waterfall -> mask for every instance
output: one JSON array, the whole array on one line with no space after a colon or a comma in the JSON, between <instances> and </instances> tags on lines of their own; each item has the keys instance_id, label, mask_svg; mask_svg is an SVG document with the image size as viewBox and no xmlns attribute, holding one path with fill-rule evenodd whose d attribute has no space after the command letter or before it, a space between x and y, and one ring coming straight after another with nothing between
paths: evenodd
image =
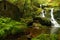
<instances>
[{"instance_id":1,"label":"waterfall","mask_svg":"<svg viewBox=\"0 0 60 40\"><path fill-rule=\"evenodd\" d=\"M42 10L42 12L41 17L45 17L45 13L43 12L46 10Z\"/></svg>"},{"instance_id":2,"label":"waterfall","mask_svg":"<svg viewBox=\"0 0 60 40\"><path fill-rule=\"evenodd\" d=\"M45 11L43 6L41 5L40 4L40 8L42 8L41 14L42 13L40 16L43 17L45 17Z\"/></svg>"},{"instance_id":3,"label":"waterfall","mask_svg":"<svg viewBox=\"0 0 60 40\"><path fill-rule=\"evenodd\" d=\"M54 18L53 12L54 8L51 8L51 22L53 25L51 30L51 34L53 34L57 31L60 26Z\"/></svg>"}]
</instances>

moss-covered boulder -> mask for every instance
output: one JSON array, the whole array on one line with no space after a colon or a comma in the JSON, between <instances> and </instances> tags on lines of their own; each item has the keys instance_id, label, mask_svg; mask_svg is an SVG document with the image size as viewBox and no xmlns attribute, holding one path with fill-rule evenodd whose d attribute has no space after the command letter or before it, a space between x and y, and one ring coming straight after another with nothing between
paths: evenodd
<instances>
[{"instance_id":1,"label":"moss-covered boulder","mask_svg":"<svg viewBox=\"0 0 60 40\"><path fill-rule=\"evenodd\" d=\"M36 17L32 20L39 20L40 24L42 25L51 26L51 23L49 19L40 17Z\"/></svg>"},{"instance_id":2,"label":"moss-covered boulder","mask_svg":"<svg viewBox=\"0 0 60 40\"><path fill-rule=\"evenodd\" d=\"M9 17L13 19L18 20L22 17L22 14L17 6L7 1L0 1L0 18L1 16L8 17Z\"/></svg>"}]
</instances>

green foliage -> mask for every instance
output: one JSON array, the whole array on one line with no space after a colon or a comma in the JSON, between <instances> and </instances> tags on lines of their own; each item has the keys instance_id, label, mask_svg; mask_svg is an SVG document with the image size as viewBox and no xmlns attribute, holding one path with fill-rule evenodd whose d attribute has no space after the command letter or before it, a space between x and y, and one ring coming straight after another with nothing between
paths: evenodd
<instances>
[{"instance_id":1,"label":"green foliage","mask_svg":"<svg viewBox=\"0 0 60 40\"><path fill-rule=\"evenodd\" d=\"M10 34L15 34L20 32L27 28L27 25L25 23L19 22L16 21L11 19L12 18L7 18L1 17L0 20L0 37L2 37L2 36L12 33Z\"/></svg>"},{"instance_id":2,"label":"green foliage","mask_svg":"<svg viewBox=\"0 0 60 40\"><path fill-rule=\"evenodd\" d=\"M40 24L43 25L47 26L51 26L51 23L49 19L48 18L36 17L35 19L39 20Z\"/></svg>"},{"instance_id":3,"label":"green foliage","mask_svg":"<svg viewBox=\"0 0 60 40\"><path fill-rule=\"evenodd\" d=\"M18 6L21 12L21 13L25 14L22 16L27 17L25 16L29 17L27 16L33 16L39 14L41 12L40 8L40 4L44 4L52 6L50 7L59 6L60 5L60 1L58 0L7 0L10 2Z\"/></svg>"},{"instance_id":4,"label":"green foliage","mask_svg":"<svg viewBox=\"0 0 60 40\"><path fill-rule=\"evenodd\" d=\"M40 4L46 4L46 5L50 5L51 7L54 7L54 6L60 6L60 0L55 0L55 1L52 1L50 2L49 0L6 0L15 5L18 6L21 13L25 15L23 15L24 18L22 18L20 22L17 22L17 21L11 19L11 18L4 18L4 17L2 17L0 18L0 38L1 36L4 36L11 33L11 34L14 34L23 31L24 29L28 27L26 26L27 24L25 24L30 22L33 21L33 18L37 16L40 15L41 10L42 11L42 9L40 8ZM33 40L56 40L57 39L55 35L50 35L50 38L49 35L45 34L43 35L42 33L37 39L35 38ZM39 21L41 25L41 27L44 27L45 28L44 26L51 26L51 22L49 21L49 19L46 18L38 18ZM60 16L58 16L60 14L56 15L56 18L57 16L60 17ZM51 10L46 8L46 10ZM60 20L58 19L60 23ZM57 12L56 12L57 13ZM48 15L49 16L49 15ZM51 39L50 39L51 38Z\"/></svg>"},{"instance_id":5,"label":"green foliage","mask_svg":"<svg viewBox=\"0 0 60 40\"><path fill-rule=\"evenodd\" d=\"M55 34L50 34L52 35L46 34L40 34L40 35L34 38L31 39L34 40L57 40L57 35Z\"/></svg>"},{"instance_id":6,"label":"green foliage","mask_svg":"<svg viewBox=\"0 0 60 40\"><path fill-rule=\"evenodd\" d=\"M20 0L6 0L12 3L15 3Z\"/></svg>"},{"instance_id":7,"label":"green foliage","mask_svg":"<svg viewBox=\"0 0 60 40\"><path fill-rule=\"evenodd\" d=\"M33 21L33 18L31 17L24 17L26 18L21 18L21 22L28 23Z\"/></svg>"}]
</instances>

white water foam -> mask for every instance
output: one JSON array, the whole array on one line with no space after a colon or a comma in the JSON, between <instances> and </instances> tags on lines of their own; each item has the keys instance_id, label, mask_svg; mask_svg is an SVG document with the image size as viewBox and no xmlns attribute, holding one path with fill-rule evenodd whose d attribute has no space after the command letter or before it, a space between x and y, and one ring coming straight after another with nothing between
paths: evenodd
<instances>
[{"instance_id":1,"label":"white water foam","mask_svg":"<svg viewBox=\"0 0 60 40\"><path fill-rule=\"evenodd\" d=\"M43 13L39 16L44 17L45 17L45 12L44 11L46 10L42 9L41 13ZM42 8L42 5L39 6Z\"/></svg>"},{"instance_id":2,"label":"white water foam","mask_svg":"<svg viewBox=\"0 0 60 40\"><path fill-rule=\"evenodd\" d=\"M41 17L45 17L45 14L43 9L42 12Z\"/></svg>"},{"instance_id":3,"label":"white water foam","mask_svg":"<svg viewBox=\"0 0 60 40\"><path fill-rule=\"evenodd\" d=\"M60 26L54 18L53 12L54 8L51 8L51 22L53 25L51 30L51 34L53 34L57 31Z\"/></svg>"}]
</instances>

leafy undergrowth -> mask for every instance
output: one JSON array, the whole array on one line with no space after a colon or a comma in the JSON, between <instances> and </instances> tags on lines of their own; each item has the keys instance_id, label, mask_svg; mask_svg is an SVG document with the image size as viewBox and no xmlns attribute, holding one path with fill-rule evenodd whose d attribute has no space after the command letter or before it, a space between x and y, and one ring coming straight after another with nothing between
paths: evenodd
<instances>
[{"instance_id":1,"label":"leafy undergrowth","mask_svg":"<svg viewBox=\"0 0 60 40\"><path fill-rule=\"evenodd\" d=\"M59 36L56 34L40 34L40 35L34 38L31 39L34 40L60 40L58 37L60 36L59 34Z\"/></svg>"},{"instance_id":2,"label":"leafy undergrowth","mask_svg":"<svg viewBox=\"0 0 60 40\"><path fill-rule=\"evenodd\" d=\"M28 39L27 34L28 36L30 32L31 36L30 34L31 38L35 37L40 34L43 33L43 34L48 32L49 31L45 28L36 29L34 28L28 28L25 30L23 31L25 32L18 33L14 35L15 34L10 35L12 34L7 35L4 39L7 40L28 40L27 37ZM22 33L22 35L20 34ZM9 37L8 38L8 36L9 36Z\"/></svg>"},{"instance_id":3,"label":"leafy undergrowth","mask_svg":"<svg viewBox=\"0 0 60 40\"><path fill-rule=\"evenodd\" d=\"M35 23L33 25L31 25L32 27L31 28L27 26L26 22L28 21L28 22L31 22L31 20L33 21L36 20L36 19L32 20L32 19L30 20L30 19L28 20L26 19L26 21L23 21L24 19L21 21L20 22L11 19L11 18L8 18L6 17L6 18L2 17L0 18L0 40L29 40L27 39L27 35L29 35L29 33L31 33L31 38L32 38L32 40L40 40L41 39L41 40L47 40L51 38L51 40L53 40L54 39L53 36L55 36L55 35L51 35L52 37L50 37L49 33L50 34L50 31L51 29L50 29L51 27L46 25L43 25L43 21L44 21L44 23L46 23L46 24L49 23L50 26L50 21L45 21L49 19L37 18L37 20L39 20L39 23ZM33 25L37 25L38 26L39 25L39 29L37 29ZM39 39L37 39L37 37L35 36L40 35L40 36L38 36L38 37L41 37ZM46 39L47 37L48 39ZM8 37L8 36L10 36ZM45 38L43 39L43 38ZM41 24L42 23L42 24ZM57 36L57 35L56 35Z\"/></svg>"},{"instance_id":4,"label":"leafy undergrowth","mask_svg":"<svg viewBox=\"0 0 60 40\"><path fill-rule=\"evenodd\" d=\"M23 32L24 29L28 27L27 26L26 24L22 22L18 22L14 20L10 19L12 18L9 18L5 17L7 18L1 17L0 20L0 40L4 40L2 39L7 36L9 34L13 35L18 33Z\"/></svg>"}]
</instances>

